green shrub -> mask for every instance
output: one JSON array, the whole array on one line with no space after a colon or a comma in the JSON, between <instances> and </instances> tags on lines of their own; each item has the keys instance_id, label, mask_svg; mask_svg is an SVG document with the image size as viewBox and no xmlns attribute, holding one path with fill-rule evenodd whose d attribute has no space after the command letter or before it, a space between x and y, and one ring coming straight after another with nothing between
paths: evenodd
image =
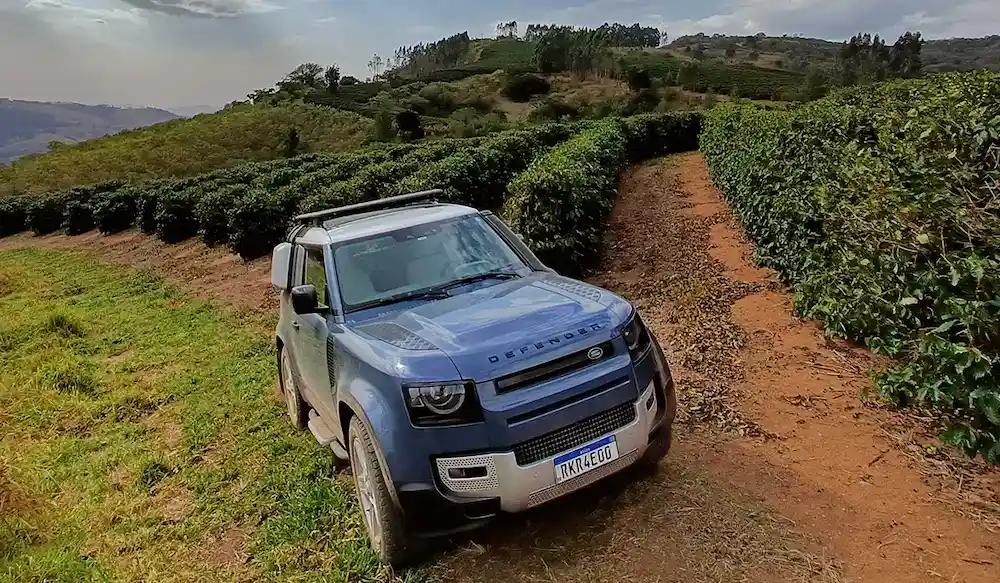
<instances>
[{"instance_id":1,"label":"green shrub","mask_svg":"<svg viewBox=\"0 0 1000 583\"><path fill-rule=\"evenodd\" d=\"M632 92L638 92L641 90L651 89L653 85L652 79L648 71L644 68L636 66L627 67L626 74L627 84Z\"/></svg>"},{"instance_id":2,"label":"green shrub","mask_svg":"<svg viewBox=\"0 0 1000 583\"><path fill-rule=\"evenodd\" d=\"M775 110L723 104L707 114L701 144L712 174L755 241L760 262L778 270L796 288L796 307L801 314L821 320L829 333L865 342L873 351L895 356L896 364L874 376L881 393L897 402L938 410L950 427L944 440L1000 464L1000 276L1000 216L995 205L998 168L994 152L1000 147L1000 76L981 72L930 77L845 90L804 106Z\"/></svg>"},{"instance_id":3,"label":"green shrub","mask_svg":"<svg viewBox=\"0 0 1000 583\"><path fill-rule=\"evenodd\" d=\"M550 82L544 77L530 73L523 73L510 76L505 82L502 89L504 95L514 102L526 102L536 95L549 93L550 89Z\"/></svg>"},{"instance_id":4,"label":"green shrub","mask_svg":"<svg viewBox=\"0 0 1000 583\"><path fill-rule=\"evenodd\" d=\"M522 130L510 131L486 138L475 147L468 150L463 150L424 167L398 183L392 194L441 188L449 200L485 209L499 208L505 195L508 182L519 172L523 171L539 153L569 137L573 131L567 124L545 124Z\"/></svg>"},{"instance_id":5,"label":"green shrub","mask_svg":"<svg viewBox=\"0 0 1000 583\"><path fill-rule=\"evenodd\" d=\"M477 141L445 139L422 144L397 159L389 159L360 168L350 179L334 183L303 199L298 206L300 212L312 212L324 209L371 200L400 193L400 181L429 164L446 157L460 150L475 145Z\"/></svg>"},{"instance_id":6,"label":"green shrub","mask_svg":"<svg viewBox=\"0 0 1000 583\"><path fill-rule=\"evenodd\" d=\"M582 267L592 261L602 242L603 225L613 205L620 175L626 161L628 143L619 120L609 119L597 123L539 158L509 185L510 196L503 204L503 216L513 230L519 234L544 263L560 272L579 274Z\"/></svg>"},{"instance_id":7,"label":"green shrub","mask_svg":"<svg viewBox=\"0 0 1000 583\"><path fill-rule=\"evenodd\" d=\"M679 113L646 114L629 117L622 120L623 128L628 141L628 159L634 162L673 153L697 149L702 120L701 114L696 112Z\"/></svg>"},{"instance_id":8,"label":"green shrub","mask_svg":"<svg viewBox=\"0 0 1000 583\"><path fill-rule=\"evenodd\" d=\"M135 222L143 234L154 234L156 231L156 211L161 193L170 188L160 183L154 184L148 184L139 190L136 199L136 213Z\"/></svg>"},{"instance_id":9,"label":"green shrub","mask_svg":"<svg viewBox=\"0 0 1000 583\"><path fill-rule=\"evenodd\" d=\"M91 230L94 226L92 209L88 200L77 198L70 198L64 207L63 216L63 220L61 226L69 235L77 235Z\"/></svg>"},{"instance_id":10,"label":"green shrub","mask_svg":"<svg viewBox=\"0 0 1000 583\"><path fill-rule=\"evenodd\" d=\"M267 191L262 189L251 189L244 196L237 198L229 209L229 249L247 260L263 256L271 252L274 246L281 241L286 233L294 211L294 202L284 190Z\"/></svg>"},{"instance_id":11,"label":"green shrub","mask_svg":"<svg viewBox=\"0 0 1000 583\"><path fill-rule=\"evenodd\" d=\"M212 246L229 241L229 210L237 200L248 192L248 187L242 184L234 184L211 191L201 197L194 206L194 215L198 225L198 234L206 245Z\"/></svg>"},{"instance_id":12,"label":"green shrub","mask_svg":"<svg viewBox=\"0 0 1000 583\"><path fill-rule=\"evenodd\" d=\"M20 232L26 228L26 214L27 200L24 196L6 195L0 195L0 237L8 236Z\"/></svg>"},{"instance_id":13,"label":"green shrub","mask_svg":"<svg viewBox=\"0 0 1000 583\"><path fill-rule=\"evenodd\" d=\"M116 233L128 229L135 222L137 213L137 190L133 187L128 186L95 194L91 202L94 222L100 232L106 234Z\"/></svg>"},{"instance_id":14,"label":"green shrub","mask_svg":"<svg viewBox=\"0 0 1000 583\"><path fill-rule=\"evenodd\" d=\"M528 121L536 122L570 120L579 119L583 114L581 108L574 104L567 101L561 97L556 96L552 96L547 98L528 113Z\"/></svg>"},{"instance_id":15,"label":"green shrub","mask_svg":"<svg viewBox=\"0 0 1000 583\"><path fill-rule=\"evenodd\" d=\"M42 235L54 232L61 228L65 206L69 199L69 193L64 191L36 196L32 196L26 206L26 225L37 235Z\"/></svg>"},{"instance_id":16,"label":"green shrub","mask_svg":"<svg viewBox=\"0 0 1000 583\"><path fill-rule=\"evenodd\" d=\"M198 224L195 214L195 206L199 198L196 186L179 190L164 190L159 193L155 212L156 236L167 243L175 243L194 236L198 230Z\"/></svg>"}]
</instances>

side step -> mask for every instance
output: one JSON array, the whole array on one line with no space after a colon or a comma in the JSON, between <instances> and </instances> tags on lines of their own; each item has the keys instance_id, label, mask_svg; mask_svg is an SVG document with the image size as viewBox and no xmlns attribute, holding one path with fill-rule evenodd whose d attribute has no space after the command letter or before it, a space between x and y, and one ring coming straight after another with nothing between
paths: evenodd
<instances>
[{"instance_id":1,"label":"side step","mask_svg":"<svg viewBox=\"0 0 1000 583\"><path fill-rule=\"evenodd\" d=\"M315 410L309 410L309 416L308 427L310 431L321 445L328 446L336 440L336 436L335 432Z\"/></svg>"},{"instance_id":2,"label":"side step","mask_svg":"<svg viewBox=\"0 0 1000 583\"><path fill-rule=\"evenodd\" d=\"M311 409L309 412L308 428L315 438L321 445L331 447L335 456L341 460L348 460L348 454L342 445L337 441L335 432L317 412Z\"/></svg>"}]
</instances>

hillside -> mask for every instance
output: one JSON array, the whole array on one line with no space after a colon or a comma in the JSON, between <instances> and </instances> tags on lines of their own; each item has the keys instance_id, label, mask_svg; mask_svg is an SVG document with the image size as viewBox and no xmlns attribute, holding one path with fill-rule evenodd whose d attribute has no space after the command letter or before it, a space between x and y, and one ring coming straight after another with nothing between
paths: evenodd
<instances>
[{"instance_id":1,"label":"hillside","mask_svg":"<svg viewBox=\"0 0 1000 583\"><path fill-rule=\"evenodd\" d=\"M176 113L154 108L123 108L106 105L86 105L75 103L53 103L15 100L0 98L0 164L5 164L25 155L47 152L50 142L57 141L71 143L96 138L121 131L164 122L179 117Z\"/></svg>"},{"instance_id":2,"label":"hillside","mask_svg":"<svg viewBox=\"0 0 1000 583\"><path fill-rule=\"evenodd\" d=\"M52 190L111 179L136 180L173 176L186 176L232 165L244 161L273 159L291 153L346 150L359 145L371 121L355 114L323 107L300 104L289 104L275 107L260 105L238 105L213 114L202 114L189 119L176 119L144 128L122 132L116 135L60 147L48 154L25 157L0 170L0 193ZM295 152L288 152L288 139L293 128L296 132Z\"/></svg>"},{"instance_id":3,"label":"hillside","mask_svg":"<svg viewBox=\"0 0 1000 583\"><path fill-rule=\"evenodd\" d=\"M665 46L670 53L679 58L694 60L695 55L700 55L701 60L732 64L740 63L766 67L802 70L808 67L833 67L843 43L821 39L789 36L774 37L761 34L753 36L737 36L696 34L678 37ZM1000 36L995 35L982 38L962 38L925 40L921 50L924 73L984 69L996 72L1000 71ZM889 44L895 39L886 38Z\"/></svg>"}]
</instances>

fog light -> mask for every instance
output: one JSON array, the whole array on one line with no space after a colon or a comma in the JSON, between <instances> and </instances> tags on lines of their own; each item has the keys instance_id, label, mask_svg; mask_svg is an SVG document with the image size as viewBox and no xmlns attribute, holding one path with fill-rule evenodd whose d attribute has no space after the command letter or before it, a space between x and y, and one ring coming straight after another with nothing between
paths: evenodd
<instances>
[{"instance_id":1,"label":"fog light","mask_svg":"<svg viewBox=\"0 0 1000 583\"><path fill-rule=\"evenodd\" d=\"M648 411L652 409L655 403L655 395L650 395L646 402L646 406L647 410Z\"/></svg>"},{"instance_id":2,"label":"fog light","mask_svg":"<svg viewBox=\"0 0 1000 583\"><path fill-rule=\"evenodd\" d=\"M477 467L459 468L449 468L448 471L449 478L454 479L466 479L487 477L487 468L484 466L475 466Z\"/></svg>"}]
</instances>

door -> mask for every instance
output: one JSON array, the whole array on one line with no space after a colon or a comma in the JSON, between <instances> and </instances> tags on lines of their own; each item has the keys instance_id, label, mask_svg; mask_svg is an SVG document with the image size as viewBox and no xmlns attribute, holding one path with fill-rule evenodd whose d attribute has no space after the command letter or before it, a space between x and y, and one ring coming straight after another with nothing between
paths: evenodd
<instances>
[{"instance_id":1,"label":"door","mask_svg":"<svg viewBox=\"0 0 1000 583\"><path fill-rule=\"evenodd\" d=\"M329 329L330 302L327 287L327 279L324 265L323 250L314 248L304 248L304 269L300 271L300 280L296 285L310 284L315 287L321 307L317 314L293 314L293 330L295 358L304 385L301 389L308 402L324 417L333 409L331 385L328 372L326 346Z\"/></svg>"}]
</instances>

